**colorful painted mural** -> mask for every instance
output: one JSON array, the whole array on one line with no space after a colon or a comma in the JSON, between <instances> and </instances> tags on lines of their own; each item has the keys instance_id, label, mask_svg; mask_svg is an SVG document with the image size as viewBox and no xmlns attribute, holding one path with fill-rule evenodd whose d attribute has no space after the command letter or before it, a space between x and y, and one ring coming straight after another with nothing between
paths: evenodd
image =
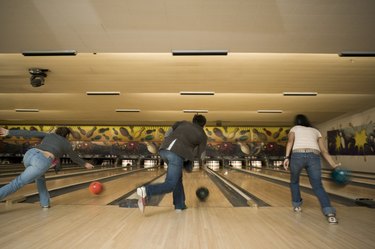
<instances>
[{"instance_id":1,"label":"colorful painted mural","mask_svg":"<svg viewBox=\"0 0 375 249\"><path fill-rule=\"evenodd\" d=\"M348 127L340 129L328 131L327 133L328 139L328 150L331 155L375 155L375 125L371 122L368 124L355 127L350 123Z\"/></svg>"},{"instance_id":2,"label":"colorful painted mural","mask_svg":"<svg viewBox=\"0 0 375 249\"><path fill-rule=\"evenodd\" d=\"M170 128L167 126L69 126L73 132L70 139L75 149L82 154L87 155L145 156L156 155L166 132ZM285 127L205 127L205 131L208 137L208 145L206 155L213 158L233 158L260 157L260 158L284 155L289 128ZM28 139L12 137L0 139L0 145L1 153L20 154L24 153L29 147L39 143L39 139ZM20 129L47 132L52 132L56 126L33 126L4 126L8 129Z\"/></svg>"}]
</instances>

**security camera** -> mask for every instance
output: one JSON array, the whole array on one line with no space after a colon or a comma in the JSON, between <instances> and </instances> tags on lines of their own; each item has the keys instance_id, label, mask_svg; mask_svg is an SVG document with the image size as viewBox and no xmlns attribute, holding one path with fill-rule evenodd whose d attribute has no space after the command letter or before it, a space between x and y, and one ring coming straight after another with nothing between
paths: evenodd
<instances>
[{"instance_id":1,"label":"security camera","mask_svg":"<svg viewBox=\"0 0 375 249\"><path fill-rule=\"evenodd\" d=\"M32 75L30 79L30 82L33 87L39 87L43 85L44 85L45 80L44 77L45 76Z\"/></svg>"},{"instance_id":2,"label":"security camera","mask_svg":"<svg viewBox=\"0 0 375 249\"><path fill-rule=\"evenodd\" d=\"M43 85L44 85L45 79L47 76L46 72L50 70L47 69L33 68L30 68L29 71L30 75L31 73L30 82L33 87L39 87Z\"/></svg>"}]
</instances>

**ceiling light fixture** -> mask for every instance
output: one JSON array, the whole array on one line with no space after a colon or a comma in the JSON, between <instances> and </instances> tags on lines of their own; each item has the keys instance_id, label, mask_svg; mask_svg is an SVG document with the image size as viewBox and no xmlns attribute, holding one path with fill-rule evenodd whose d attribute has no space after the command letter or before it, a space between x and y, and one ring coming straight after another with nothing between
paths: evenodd
<instances>
[{"instance_id":1,"label":"ceiling light fixture","mask_svg":"<svg viewBox=\"0 0 375 249\"><path fill-rule=\"evenodd\" d=\"M26 108L24 109L20 108L22 109L15 109L16 112L39 112L39 109L30 109Z\"/></svg>"},{"instance_id":2,"label":"ceiling light fixture","mask_svg":"<svg viewBox=\"0 0 375 249\"><path fill-rule=\"evenodd\" d=\"M257 110L257 113L281 113L284 111L280 110Z\"/></svg>"},{"instance_id":3,"label":"ceiling light fixture","mask_svg":"<svg viewBox=\"0 0 375 249\"><path fill-rule=\"evenodd\" d=\"M98 92L90 91L85 93L88 95L120 95L120 92L114 91L110 91Z\"/></svg>"},{"instance_id":4,"label":"ceiling light fixture","mask_svg":"<svg viewBox=\"0 0 375 249\"><path fill-rule=\"evenodd\" d=\"M184 113L208 113L208 110L183 110Z\"/></svg>"},{"instance_id":5,"label":"ceiling light fixture","mask_svg":"<svg viewBox=\"0 0 375 249\"><path fill-rule=\"evenodd\" d=\"M196 92L186 91L182 91L181 90L180 95L215 95L215 92Z\"/></svg>"},{"instance_id":6,"label":"ceiling light fixture","mask_svg":"<svg viewBox=\"0 0 375 249\"><path fill-rule=\"evenodd\" d=\"M140 112L140 109L115 109L116 112Z\"/></svg>"},{"instance_id":7,"label":"ceiling light fixture","mask_svg":"<svg viewBox=\"0 0 375 249\"><path fill-rule=\"evenodd\" d=\"M375 52L358 51L345 51L338 54L341 57L375 57Z\"/></svg>"},{"instance_id":8,"label":"ceiling light fixture","mask_svg":"<svg viewBox=\"0 0 375 249\"><path fill-rule=\"evenodd\" d=\"M283 92L283 95L286 96L317 96L318 93L316 92Z\"/></svg>"},{"instance_id":9,"label":"ceiling light fixture","mask_svg":"<svg viewBox=\"0 0 375 249\"><path fill-rule=\"evenodd\" d=\"M172 50L172 55L175 56L227 56L228 52L228 50Z\"/></svg>"},{"instance_id":10,"label":"ceiling light fixture","mask_svg":"<svg viewBox=\"0 0 375 249\"><path fill-rule=\"evenodd\" d=\"M78 53L74 50L63 50L61 51L24 51L21 53L25 56L74 56Z\"/></svg>"}]
</instances>

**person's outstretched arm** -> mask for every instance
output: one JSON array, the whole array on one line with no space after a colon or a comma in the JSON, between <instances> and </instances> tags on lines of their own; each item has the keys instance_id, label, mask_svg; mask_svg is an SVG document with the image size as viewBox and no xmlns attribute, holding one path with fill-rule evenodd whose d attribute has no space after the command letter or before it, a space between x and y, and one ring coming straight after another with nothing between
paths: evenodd
<instances>
[{"instance_id":1,"label":"person's outstretched arm","mask_svg":"<svg viewBox=\"0 0 375 249\"><path fill-rule=\"evenodd\" d=\"M92 169L95 167L92 164L85 161L81 158L79 156L77 152L76 152L71 148L69 148L69 151L67 153L72 161L77 164L85 167L88 169Z\"/></svg>"},{"instance_id":2,"label":"person's outstretched arm","mask_svg":"<svg viewBox=\"0 0 375 249\"><path fill-rule=\"evenodd\" d=\"M0 128L0 136L12 136L29 138L34 137L41 138L45 137L48 133L37 131L19 130L9 130L4 128Z\"/></svg>"},{"instance_id":3,"label":"person's outstretched arm","mask_svg":"<svg viewBox=\"0 0 375 249\"><path fill-rule=\"evenodd\" d=\"M322 155L325 160L329 163L331 167L336 168L336 167L341 165L341 163L336 163L331 156L326 148L324 144L323 139L324 138L320 137L318 139L318 144Z\"/></svg>"}]
</instances>

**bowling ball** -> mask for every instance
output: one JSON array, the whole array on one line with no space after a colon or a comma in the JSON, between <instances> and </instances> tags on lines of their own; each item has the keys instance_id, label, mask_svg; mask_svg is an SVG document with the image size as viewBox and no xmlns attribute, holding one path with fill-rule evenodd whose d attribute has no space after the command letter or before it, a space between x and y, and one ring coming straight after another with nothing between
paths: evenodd
<instances>
[{"instance_id":1,"label":"bowling ball","mask_svg":"<svg viewBox=\"0 0 375 249\"><path fill-rule=\"evenodd\" d=\"M90 192L96 195L101 193L103 189L103 185L99 182L95 181L96 182L92 182L89 186L89 188Z\"/></svg>"},{"instance_id":2,"label":"bowling ball","mask_svg":"<svg viewBox=\"0 0 375 249\"><path fill-rule=\"evenodd\" d=\"M349 170L343 167L337 167L332 171L331 175L332 179L336 184L341 185L345 185L349 183L351 179L351 175Z\"/></svg>"},{"instance_id":3,"label":"bowling ball","mask_svg":"<svg viewBox=\"0 0 375 249\"><path fill-rule=\"evenodd\" d=\"M196 190L196 194L197 198L201 201L205 201L208 198L209 194L209 190L205 187L200 187Z\"/></svg>"}]
</instances>

